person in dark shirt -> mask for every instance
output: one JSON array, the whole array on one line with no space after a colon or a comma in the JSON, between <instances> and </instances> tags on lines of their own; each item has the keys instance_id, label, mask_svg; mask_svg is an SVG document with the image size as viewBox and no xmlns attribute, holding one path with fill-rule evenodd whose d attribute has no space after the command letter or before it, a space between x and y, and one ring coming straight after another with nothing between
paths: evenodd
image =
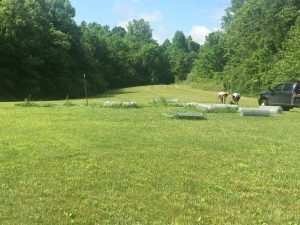
<instances>
[{"instance_id":1,"label":"person in dark shirt","mask_svg":"<svg viewBox=\"0 0 300 225\"><path fill-rule=\"evenodd\" d=\"M240 97L241 97L239 93L233 93L232 96L232 101L229 103L237 105L239 104Z\"/></svg>"}]
</instances>

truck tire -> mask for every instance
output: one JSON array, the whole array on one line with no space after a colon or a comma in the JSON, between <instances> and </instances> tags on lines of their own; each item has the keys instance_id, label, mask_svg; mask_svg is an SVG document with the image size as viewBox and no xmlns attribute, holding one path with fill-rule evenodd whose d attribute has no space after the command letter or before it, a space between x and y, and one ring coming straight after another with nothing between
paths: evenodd
<instances>
[{"instance_id":1,"label":"truck tire","mask_svg":"<svg viewBox=\"0 0 300 225\"><path fill-rule=\"evenodd\" d=\"M290 111L288 110L292 109L292 107L286 106L281 106L284 111Z\"/></svg>"}]
</instances>

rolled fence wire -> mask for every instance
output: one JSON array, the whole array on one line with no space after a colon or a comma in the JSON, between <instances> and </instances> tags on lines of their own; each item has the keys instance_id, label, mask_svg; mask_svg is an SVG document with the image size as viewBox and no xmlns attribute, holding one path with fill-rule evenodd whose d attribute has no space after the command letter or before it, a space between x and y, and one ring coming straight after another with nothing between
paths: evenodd
<instances>
[{"instance_id":1,"label":"rolled fence wire","mask_svg":"<svg viewBox=\"0 0 300 225\"><path fill-rule=\"evenodd\" d=\"M283 110L281 106L260 106L260 109L268 110L271 112L269 113L276 114L280 114L284 111Z\"/></svg>"},{"instance_id":2,"label":"rolled fence wire","mask_svg":"<svg viewBox=\"0 0 300 225\"><path fill-rule=\"evenodd\" d=\"M269 114L271 114L269 110L257 108L240 108L239 111L240 115L243 116L254 116L267 117L271 115Z\"/></svg>"}]
</instances>

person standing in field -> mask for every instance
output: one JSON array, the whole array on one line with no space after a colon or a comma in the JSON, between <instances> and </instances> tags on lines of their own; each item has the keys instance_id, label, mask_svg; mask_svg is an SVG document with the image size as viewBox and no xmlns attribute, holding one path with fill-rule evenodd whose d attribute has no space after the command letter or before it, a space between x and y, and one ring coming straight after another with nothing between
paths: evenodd
<instances>
[{"instance_id":1,"label":"person standing in field","mask_svg":"<svg viewBox=\"0 0 300 225\"><path fill-rule=\"evenodd\" d=\"M218 102L221 104L225 104L226 102L226 98L229 94L229 92L227 92L221 91L223 92L218 92Z\"/></svg>"},{"instance_id":2,"label":"person standing in field","mask_svg":"<svg viewBox=\"0 0 300 225\"><path fill-rule=\"evenodd\" d=\"M233 104L238 105L239 103L240 97L241 97L239 93L233 93L232 95L232 99L231 104Z\"/></svg>"}]
</instances>

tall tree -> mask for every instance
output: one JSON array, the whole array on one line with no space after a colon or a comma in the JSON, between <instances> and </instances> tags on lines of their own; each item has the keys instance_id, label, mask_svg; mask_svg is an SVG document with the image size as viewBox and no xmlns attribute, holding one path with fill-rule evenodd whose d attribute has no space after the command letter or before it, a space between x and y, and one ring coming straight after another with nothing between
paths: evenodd
<instances>
[{"instance_id":1,"label":"tall tree","mask_svg":"<svg viewBox=\"0 0 300 225\"><path fill-rule=\"evenodd\" d=\"M182 31L176 31L172 40L172 42L173 46L177 49L180 49L185 52L188 52L188 44L187 39L185 35Z\"/></svg>"},{"instance_id":2,"label":"tall tree","mask_svg":"<svg viewBox=\"0 0 300 225\"><path fill-rule=\"evenodd\" d=\"M204 44L200 48L199 57L194 63L192 71L189 75L189 80L194 81L201 81L206 80L213 79L216 72L222 72L226 63L225 51L223 46L222 39L224 35L222 32L218 31L217 32L213 32L208 35L206 39Z\"/></svg>"},{"instance_id":3,"label":"tall tree","mask_svg":"<svg viewBox=\"0 0 300 225\"><path fill-rule=\"evenodd\" d=\"M280 50L288 32L295 22L298 15L297 12L298 9L295 1L267 0L249 0L244 2L242 6L233 14L233 18L229 25L225 31L224 39L226 54L228 57L228 61L225 67L224 73L226 77L225 84L227 88L232 90L237 89L247 92L255 93L261 89L269 85L270 81L267 74L276 59L276 55ZM238 84L236 80L239 80Z\"/></svg>"},{"instance_id":4,"label":"tall tree","mask_svg":"<svg viewBox=\"0 0 300 225\"><path fill-rule=\"evenodd\" d=\"M198 56L199 46L198 44L191 39L191 37L186 38L186 37L182 31L176 31L173 38L171 44L168 39L163 45L163 46L166 50L170 63L171 67L171 71L175 79L175 80L180 81L185 80L190 72L192 68L193 63Z\"/></svg>"},{"instance_id":5,"label":"tall tree","mask_svg":"<svg viewBox=\"0 0 300 225\"><path fill-rule=\"evenodd\" d=\"M2 92L18 97L26 94L39 92L39 85L38 83L41 76L38 69L43 65L43 61L40 56L41 50L44 46L40 40L45 37L44 32L45 28L42 23L44 19L42 15L42 8L36 1L30 0L11 0L4 0L0 2L0 38L1 42L0 51L1 59L0 63L1 67Z\"/></svg>"},{"instance_id":6,"label":"tall tree","mask_svg":"<svg viewBox=\"0 0 300 225\"><path fill-rule=\"evenodd\" d=\"M286 80L295 81L300 81L300 38L299 40L300 34L300 15L296 22L295 26L293 26L289 32L287 37L283 44L283 48L281 50L278 55L278 60L268 73L268 75L272 80L271 84L274 85L279 82L288 81Z\"/></svg>"},{"instance_id":7,"label":"tall tree","mask_svg":"<svg viewBox=\"0 0 300 225\"><path fill-rule=\"evenodd\" d=\"M144 43L151 42L153 41L152 36L152 30L150 27L149 23L142 19L138 19L140 20L133 20L128 23L128 28L127 26L128 32L127 31L128 37L129 37L135 41Z\"/></svg>"}]
</instances>

